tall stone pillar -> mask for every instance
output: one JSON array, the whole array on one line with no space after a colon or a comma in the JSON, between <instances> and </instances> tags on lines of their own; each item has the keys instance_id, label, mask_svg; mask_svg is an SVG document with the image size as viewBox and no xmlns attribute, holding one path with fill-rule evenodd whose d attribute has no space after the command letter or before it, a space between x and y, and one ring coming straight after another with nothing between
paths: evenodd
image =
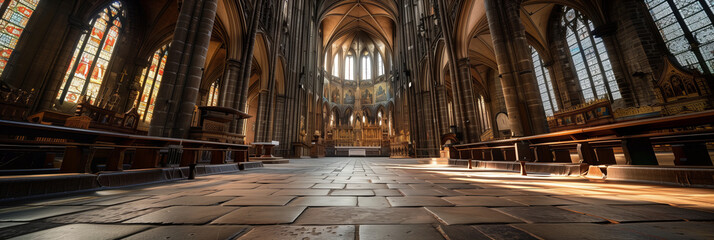
<instances>
[{"instance_id":1,"label":"tall stone pillar","mask_svg":"<svg viewBox=\"0 0 714 240\"><path fill-rule=\"evenodd\" d=\"M169 52L161 87L157 96L156 106L149 133L152 136L183 138L187 136L198 95L208 48L216 14L217 0L183 0L173 39Z\"/></svg>"},{"instance_id":2,"label":"tall stone pillar","mask_svg":"<svg viewBox=\"0 0 714 240\"><path fill-rule=\"evenodd\" d=\"M478 128L478 116L476 110L476 94L474 94L474 89L471 74L471 69L468 58L463 58L458 61L458 68L460 76L458 79L460 82L458 90L458 97L462 99L458 110L462 113L458 115L464 118L460 121L464 124L463 128L467 142L475 142L480 141L480 131Z\"/></svg>"},{"instance_id":3,"label":"tall stone pillar","mask_svg":"<svg viewBox=\"0 0 714 240\"><path fill-rule=\"evenodd\" d=\"M221 91L219 101L220 106L232 108L234 107L234 100L236 92L238 88L238 82L241 72L241 62L235 59L227 59L225 70L221 84Z\"/></svg>"},{"instance_id":4,"label":"tall stone pillar","mask_svg":"<svg viewBox=\"0 0 714 240\"><path fill-rule=\"evenodd\" d=\"M520 18L520 10L521 0L486 0L485 3L487 16L492 37L503 90L510 122L512 134L518 136L538 134L547 132L547 122L534 73L530 49L526 38L525 29Z\"/></svg>"},{"instance_id":5,"label":"tall stone pillar","mask_svg":"<svg viewBox=\"0 0 714 240\"><path fill-rule=\"evenodd\" d=\"M258 142L272 141L272 139L268 139L266 135L261 134L269 130L268 128L270 127L266 118L270 109L268 109L269 103L267 102L271 101L269 93L267 90L263 90L258 93L258 107L256 116L254 116L256 120L256 126L255 141Z\"/></svg>"},{"instance_id":6,"label":"tall stone pillar","mask_svg":"<svg viewBox=\"0 0 714 240\"><path fill-rule=\"evenodd\" d=\"M253 10L249 32L246 37L246 45L243 52L243 65L241 73L238 79L238 83L234 97L234 108L243 111L246 109L249 86L251 74L255 43L255 39L258 27L259 19L261 18L262 8L262 1L255 1L253 8ZM231 122L231 132L239 134L245 134L244 126L243 122L246 120L239 120Z\"/></svg>"},{"instance_id":7,"label":"tall stone pillar","mask_svg":"<svg viewBox=\"0 0 714 240\"><path fill-rule=\"evenodd\" d=\"M37 110L46 110L52 108L54 103L55 103L63 81L69 67L69 61L59 61L63 64L57 64L54 68L48 85L43 90ZM71 59L75 49L76 45L80 38L83 32L91 30L91 26L74 17L70 17L68 31L63 41L63 45L56 59Z\"/></svg>"}]
</instances>

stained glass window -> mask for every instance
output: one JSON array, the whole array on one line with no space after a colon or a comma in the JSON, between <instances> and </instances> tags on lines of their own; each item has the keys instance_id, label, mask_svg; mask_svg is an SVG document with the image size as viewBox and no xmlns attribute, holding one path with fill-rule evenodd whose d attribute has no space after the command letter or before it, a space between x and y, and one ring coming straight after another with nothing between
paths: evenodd
<instances>
[{"instance_id":1,"label":"stained glass window","mask_svg":"<svg viewBox=\"0 0 714 240\"><path fill-rule=\"evenodd\" d=\"M377 54L378 58L378 75L381 76L385 74L385 68L382 56L380 55L382 54Z\"/></svg>"},{"instance_id":2,"label":"stained glass window","mask_svg":"<svg viewBox=\"0 0 714 240\"><path fill-rule=\"evenodd\" d=\"M490 112L485 101L485 99L482 95L477 98L477 106L480 114L481 126L483 130L486 130L491 129Z\"/></svg>"},{"instance_id":3,"label":"stained glass window","mask_svg":"<svg viewBox=\"0 0 714 240\"><path fill-rule=\"evenodd\" d=\"M345 79L348 80L354 80L354 64L355 64L354 60L354 56L352 56L351 54L346 57L345 66Z\"/></svg>"},{"instance_id":4,"label":"stained glass window","mask_svg":"<svg viewBox=\"0 0 714 240\"><path fill-rule=\"evenodd\" d=\"M333 62L332 71L332 75L335 76L339 76L339 55L335 55Z\"/></svg>"},{"instance_id":5,"label":"stained glass window","mask_svg":"<svg viewBox=\"0 0 714 240\"><path fill-rule=\"evenodd\" d=\"M553 116L554 112L558 112L558 106L556 101L550 74L548 69L543 66L543 62L538 53L533 47L531 47L532 57L532 62L533 60L535 74L540 92L540 94L546 114L546 116Z\"/></svg>"},{"instance_id":6,"label":"stained glass window","mask_svg":"<svg viewBox=\"0 0 714 240\"><path fill-rule=\"evenodd\" d=\"M82 34L77 44L61 87L57 97L61 103L67 102L76 103L79 101L81 96L87 96L90 103L94 102L99 94L99 90L103 81L119 36L121 30L123 26L122 22L125 14L123 8L123 4L119 1L114 1L96 15L90 22L91 30L89 32Z\"/></svg>"},{"instance_id":7,"label":"stained glass window","mask_svg":"<svg viewBox=\"0 0 714 240\"><path fill-rule=\"evenodd\" d=\"M5 11L0 13L2 17L0 20L0 75L2 75L13 52L29 20L40 1L41 0L0 0L0 9Z\"/></svg>"},{"instance_id":8,"label":"stained glass window","mask_svg":"<svg viewBox=\"0 0 714 240\"><path fill-rule=\"evenodd\" d=\"M704 72L705 68L709 73L714 72L714 26L712 23L713 16L708 15L705 10L707 9L711 12L714 8L714 1L707 2L695 0L678 0L674 1L666 0L645 0L648 6L651 14L668 48L681 65ZM699 50L692 49L692 45L699 45Z\"/></svg>"},{"instance_id":9,"label":"stained glass window","mask_svg":"<svg viewBox=\"0 0 714 240\"><path fill-rule=\"evenodd\" d=\"M367 80L372 78L372 67L370 55L366 54L362 56L361 67L361 73L362 71L361 78L363 80Z\"/></svg>"},{"instance_id":10,"label":"stained glass window","mask_svg":"<svg viewBox=\"0 0 714 240\"><path fill-rule=\"evenodd\" d=\"M208 101L207 105L212 106L218 106L219 89L220 87L219 80L216 80L216 81L212 83L209 89L209 92Z\"/></svg>"},{"instance_id":11,"label":"stained glass window","mask_svg":"<svg viewBox=\"0 0 714 240\"><path fill-rule=\"evenodd\" d=\"M141 119L146 122L150 122L152 118L155 105L156 97L158 93L167 59L169 45L167 45L155 51L150 60L151 65L143 70L141 83L143 89L140 93L138 111L141 116Z\"/></svg>"},{"instance_id":12,"label":"stained glass window","mask_svg":"<svg viewBox=\"0 0 714 240\"><path fill-rule=\"evenodd\" d=\"M586 101L590 101L596 99L608 98L612 100L620 99L621 96L609 58L607 51L602 40L591 35L594 26L590 20L586 18L579 12L570 8L565 8L565 13L561 22L566 28L566 38L581 88L583 92L583 96Z\"/></svg>"}]
</instances>

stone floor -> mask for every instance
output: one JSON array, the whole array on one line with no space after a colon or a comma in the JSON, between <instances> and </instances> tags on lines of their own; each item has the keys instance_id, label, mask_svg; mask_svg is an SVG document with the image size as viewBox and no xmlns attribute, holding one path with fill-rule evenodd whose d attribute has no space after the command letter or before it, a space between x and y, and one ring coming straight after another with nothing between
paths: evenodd
<instances>
[{"instance_id":1,"label":"stone floor","mask_svg":"<svg viewBox=\"0 0 714 240\"><path fill-rule=\"evenodd\" d=\"M267 166L261 169L222 175L203 176L197 179L126 189L100 191L81 195L10 204L0 208L0 239L161 239L472 239L714 239L714 189L688 188L642 184L594 182L574 177L561 177L533 174L524 177L510 172L475 170L428 164L419 164L417 160L397 160L382 158L326 158L294 160L289 164Z\"/></svg>"}]
</instances>

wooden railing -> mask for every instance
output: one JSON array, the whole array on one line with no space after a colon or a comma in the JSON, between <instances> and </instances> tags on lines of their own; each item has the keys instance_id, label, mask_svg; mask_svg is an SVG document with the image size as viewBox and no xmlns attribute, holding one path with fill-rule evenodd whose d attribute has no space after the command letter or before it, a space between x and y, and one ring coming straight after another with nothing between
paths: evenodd
<instances>
[{"instance_id":1,"label":"wooden railing","mask_svg":"<svg viewBox=\"0 0 714 240\"><path fill-rule=\"evenodd\" d=\"M654 146L666 146L674 153L676 165L704 166L712 165L706 144L714 142L714 130L710 124L714 124L714 110L650 119L638 120L531 136L458 145L453 146L459 151L459 159L551 162L571 162L570 152L577 152L581 162L592 165L603 165L616 164L614 150L621 148L628 165L659 165L655 154Z\"/></svg>"},{"instance_id":2,"label":"wooden railing","mask_svg":"<svg viewBox=\"0 0 714 240\"><path fill-rule=\"evenodd\" d=\"M211 152L211 164L225 164L227 152L231 152L236 162L248 161L247 150L249 146L245 145L184 139L168 138L126 134L48 125L0 120L0 151L17 151L17 149L25 149L40 152L53 152L61 151L64 155L60 171L66 173L91 173L95 154L100 151L105 153L107 158L105 171L122 171L127 152L134 152L134 158L130 168L135 169L155 168L168 163L186 166L196 163L201 153L206 152Z\"/></svg>"}]
</instances>

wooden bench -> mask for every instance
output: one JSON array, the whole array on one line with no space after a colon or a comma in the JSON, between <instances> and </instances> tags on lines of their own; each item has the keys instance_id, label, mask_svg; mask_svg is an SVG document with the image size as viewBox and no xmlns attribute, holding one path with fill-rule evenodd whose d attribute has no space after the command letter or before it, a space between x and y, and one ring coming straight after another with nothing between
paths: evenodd
<instances>
[{"instance_id":1,"label":"wooden bench","mask_svg":"<svg viewBox=\"0 0 714 240\"><path fill-rule=\"evenodd\" d=\"M59 170L64 173L92 173L91 167L97 151L109 151L106 167L107 171L122 171L127 151L133 151L135 156L131 165L131 169L158 168L163 161L185 166L196 163L198 159L198 153L202 151L211 151L215 154L210 164L221 164L225 163L227 153L231 151L234 156L247 156L248 145L214 142L197 140L155 137L57 126L0 120L0 146L21 146L38 149L42 149L50 147L59 147L63 149L64 159ZM42 141L42 139L67 139L63 142L52 142ZM247 161L247 159L236 159L236 161Z\"/></svg>"},{"instance_id":2,"label":"wooden bench","mask_svg":"<svg viewBox=\"0 0 714 240\"><path fill-rule=\"evenodd\" d=\"M714 121L714 110L694 113L650 119L623 122L593 127L569 130L539 135L458 145L453 147L458 150L460 159L498 161L566 162L570 162L570 151L577 152L581 162L591 165L616 165L613 148L622 148L628 165L658 165L654 149L654 145L665 145L670 146L675 156L675 165L702 166L711 166L712 163L705 144L714 142L714 129L710 126ZM708 126L698 128L695 126Z\"/></svg>"}]
</instances>

